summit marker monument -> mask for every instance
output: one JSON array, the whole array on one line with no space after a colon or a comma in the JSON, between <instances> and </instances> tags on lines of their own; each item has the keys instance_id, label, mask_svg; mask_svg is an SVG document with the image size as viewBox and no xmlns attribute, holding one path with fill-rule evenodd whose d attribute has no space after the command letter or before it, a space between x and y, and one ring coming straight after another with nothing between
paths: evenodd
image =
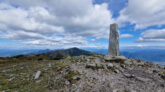
<instances>
[{"instance_id":1,"label":"summit marker monument","mask_svg":"<svg viewBox=\"0 0 165 92\"><path fill-rule=\"evenodd\" d=\"M120 56L119 42L119 36L118 29L118 25L116 24L111 24L110 27L110 33L109 42L108 55L111 56Z\"/></svg>"}]
</instances>

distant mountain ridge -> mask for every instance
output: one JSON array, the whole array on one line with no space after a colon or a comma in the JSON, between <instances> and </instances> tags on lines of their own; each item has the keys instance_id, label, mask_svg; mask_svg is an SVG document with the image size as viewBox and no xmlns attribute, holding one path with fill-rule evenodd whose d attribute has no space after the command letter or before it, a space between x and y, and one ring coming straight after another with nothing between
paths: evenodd
<instances>
[{"instance_id":1,"label":"distant mountain ridge","mask_svg":"<svg viewBox=\"0 0 165 92\"><path fill-rule=\"evenodd\" d=\"M39 54L52 51L53 50L47 49L42 49L44 50L40 49L24 49L26 50L22 49L18 50L20 49L16 50L18 49L0 49L0 57L10 57L20 55L26 55L35 54Z\"/></svg>"},{"instance_id":2,"label":"distant mountain ridge","mask_svg":"<svg viewBox=\"0 0 165 92\"><path fill-rule=\"evenodd\" d=\"M96 53L92 53L92 52L81 49L74 47L75 48L65 49L58 50L52 51L50 51L38 54L33 54L23 55L19 55L11 57L12 58L27 59L32 60L30 59L37 60L41 60L46 59L57 60L62 59L68 57L77 56L81 56L82 55L86 56L99 55Z\"/></svg>"},{"instance_id":3,"label":"distant mountain ridge","mask_svg":"<svg viewBox=\"0 0 165 92\"><path fill-rule=\"evenodd\" d=\"M165 62L165 50L163 49L122 49L121 51L121 55L122 55L129 58L138 59L147 61L152 62L161 62L159 63L163 62L161 63ZM101 54L108 55L108 49L86 49L86 50L97 53Z\"/></svg>"},{"instance_id":4,"label":"distant mountain ridge","mask_svg":"<svg viewBox=\"0 0 165 92\"><path fill-rule=\"evenodd\" d=\"M139 59L152 62L165 62L165 50L143 50L139 51L131 52L123 51L121 54L127 57L134 58L135 59Z\"/></svg>"},{"instance_id":5,"label":"distant mountain ridge","mask_svg":"<svg viewBox=\"0 0 165 92\"><path fill-rule=\"evenodd\" d=\"M74 56L87 55L87 56L98 53L101 54L107 55L108 54L108 50L106 49L87 48L86 47L83 51L83 49L74 48L70 48L70 49L52 50L47 49L43 50L38 50L40 49L36 50L35 49L29 50L31 49L27 50L11 50L0 49L0 57L4 57L9 56L9 57L13 56L24 55L30 55L34 54L41 57L47 57L52 58L61 57ZM143 60L151 62L155 62L164 63L165 65L165 50L161 49L125 49L121 49L121 55L131 58Z\"/></svg>"},{"instance_id":6,"label":"distant mountain ridge","mask_svg":"<svg viewBox=\"0 0 165 92\"><path fill-rule=\"evenodd\" d=\"M39 55L42 55L53 59L57 59L64 58L70 56L79 56L83 55L88 56L94 55L97 53L93 53L89 51L83 50L75 47L73 48L67 49L57 50L49 52L47 52Z\"/></svg>"}]
</instances>

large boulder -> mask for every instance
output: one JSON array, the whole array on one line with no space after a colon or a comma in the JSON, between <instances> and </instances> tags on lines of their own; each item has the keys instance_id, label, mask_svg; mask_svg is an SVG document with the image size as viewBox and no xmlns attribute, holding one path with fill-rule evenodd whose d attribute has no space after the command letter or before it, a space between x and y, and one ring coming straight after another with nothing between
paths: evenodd
<instances>
[{"instance_id":1,"label":"large boulder","mask_svg":"<svg viewBox=\"0 0 165 92\"><path fill-rule=\"evenodd\" d=\"M120 60L127 60L127 58L123 56L106 56L104 57L105 61L109 61Z\"/></svg>"}]
</instances>

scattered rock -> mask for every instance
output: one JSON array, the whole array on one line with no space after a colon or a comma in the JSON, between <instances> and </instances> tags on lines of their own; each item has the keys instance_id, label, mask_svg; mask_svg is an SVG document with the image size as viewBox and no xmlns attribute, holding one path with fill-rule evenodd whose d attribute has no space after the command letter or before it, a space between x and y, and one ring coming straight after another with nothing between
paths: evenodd
<instances>
[{"instance_id":1,"label":"scattered rock","mask_svg":"<svg viewBox=\"0 0 165 92\"><path fill-rule=\"evenodd\" d=\"M159 76L163 79L165 80L165 74L160 73Z\"/></svg>"},{"instance_id":2,"label":"scattered rock","mask_svg":"<svg viewBox=\"0 0 165 92\"><path fill-rule=\"evenodd\" d=\"M115 73L119 73L119 70L117 69L114 70Z\"/></svg>"},{"instance_id":3,"label":"scattered rock","mask_svg":"<svg viewBox=\"0 0 165 92\"><path fill-rule=\"evenodd\" d=\"M125 64L121 64L120 66L125 69L126 67L126 65Z\"/></svg>"},{"instance_id":4,"label":"scattered rock","mask_svg":"<svg viewBox=\"0 0 165 92\"><path fill-rule=\"evenodd\" d=\"M96 64L100 64L101 60L100 58L96 58L95 61Z\"/></svg>"},{"instance_id":5,"label":"scattered rock","mask_svg":"<svg viewBox=\"0 0 165 92\"><path fill-rule=\"evenodd\" d=\"M90 59L86 59L87 62L90 62Z\"/></svg>"},{"instance_id":6,"label":"scattered rock","mask_svg":"<svg viewBox=\"0 0 165 92\"><path fill-rule=\"evenodd\" d=\"M24 67L19 68L22 69L24 69Z\"/></svg>"},{"instance_id":7,"label":"scattered rock","mask_svg":"<svg viewBox=\"0 0 165 92\"><path fill-rule=\"evenodd\" d=\"M13 77L8 80L11 81L15 79L15 77Z\"/></svg>"},{"instance_id":8,"label":"scattered rock","mask_svg":"<svg viewBox=\"0 0 165 92\"><path fill-rule=\"evenodd\" d=\"M88 64L87 63L86 68L96 67L96 64Z\"/></svg>"},{"instance_id":9,"label":"scattered rock","mask_svg":"<svg viewBox=\"0 0 165 92\"><path fill-rule=\"evenodd\" d=\"M88 64L87 63L86 68L90 68L94 70L103 69L105 68L100 64L96 64L94 63L92 64Z\"/></svg>"},{"instance_id":10,"label":"scattered rock","mask_svg":"<svg viewBox=\"0 0 165 92\"><path fill-rule=\"evenodd\" d=\"M123 56L115 56L114 58L117 60L126 60L127 58Z\"/></svg>"},{"instance_id":11,"label":"scattered rock","mask_svg":"<svg viewBox=\"0 0 165 92\"><path fill-rule=\"evenodd\" d=\"M52 67L51 62L50 64L49 62L48 67Z\"/></svg>"},{"instance_id":12,"label":"scattered rock","mask_svg":"<svg viewBox=\"0 0 165 92\"><path fill-rule=\"evenodd\" d=\"M111 63L108 63L107 66L109 68L111 68L115 66Z\"/></svg>"},{"instance_id":13,"label":"scattered rock","mask_svg":"<svg viewBox=\"0 0 165 92\"><path fill-rule=\"evenodd\" d=\"M165 84L160 84L161 87L165 87Z\"/></svg>"},{"instance_id":14,"label":"scattered rock","mask_svg":"<svg viewBox=\"0 0 165 92\"><path fill-rule=\"evenodd\" d=\"M13 77L14 77L14 74L11 74L8 76Z\"/></svg>"},{"instance_id":15,"label":"scattered rock","mask_svg":"<svg viewBox=\"0 0 165 92\"><path fill-rule=\"evenodd\" d=\"M41 81L42 80L37 80L36 83L40 83Z\"/></svg>"},{"instance_id":16,"label":"scattered rock","mask_svg":"<svg viewBox=\"0 0 165 92\"><path fill-rule=\"evenodd\" d=\"M133 90L129 90L129 92L138 92L134 90Z\"/></svg>"},{"instance_id":17,"label":"scattered rock","mask_svg":"<svg viewBox=\"0 0 165 92\"><path fill-rule=\"evenodd\" d=\"M118 69L121 73L122 72L125 70L123 68L119 66Z\"/></svg>"},{"instance_id":18,"label":"scattered rock","mask_svg":"<svg viewBox=\"0 0 165 92\"><path fill-rule=\"evenodd\" d=\"M83 60L86 58L83 54L81 57L82 61Z\"/></svg>"},{"instance_id":19,"label":"scattered rock","mask_svg":"<svg viewBox=\"0 0 165 92\"><path fill-rule=\"evenodd\" d=\"M106 56L104 57L105 61L110 61L108 62L115 61L121 61L122 60L123 61L127 59L126 57L122 56L113 56L115 57L110 56Z\"/></svg>"},{"instance_id":20,"label":"scattered rock","mask_svg":"<svg viewBox=\"0 0 165 92\"><path fill-rule=\"evenodd\" d=\"M136 75L136 79L140 81L145 82L149 81L151 80L147 78L137 77Z\"/></svg>"},{"instance_id":21,"label":"scattered rock","mask_svg":"<svg viewBox=\"0 0 165 92\"><path fill-rule=\"evenodd\" d=\"M75 76L74 75L73 80L80 80L80 77L79 76Z\"/></svg>"},{"instance_id":22,"label":"scattered rock","mask_svg":"<svg viewBox=\"0 0 165 92\"><path fill-rule=\"evenodd\" d=\"M104 56L104 59L107 61L109 61L114 57L110 56Z\"/></svg>"},{"instance_id":23,"label":"scattered rock","mask_svg":"<svg viewBox=\"0 0 165 92\"><path fill-rule=\"evenodd\" d=\"M2 70L3 73L7 72L7 70Z\"/></svg>"},{"instance_id":24,"label":"scattered rock","mask_svg":"<svg viewBox=\"0 0 165 92\"><path fill-rule=\"evenodd\" d=\"M104 64L102 64L102 67L106 70L107 70L107 66Z\"/></svg>"},{"instance_id":25,"label":"scattered rock","mask_svg":"<svg viewBox=\"0 0 165 92\"><path fill-rule=\"evenodd\" d=\"M49 69L46 67L44 67L43 70L47 71Z\"/></svg>"},{"instance_id":26,"label":"scattered rock","mask_svg":"<svg viewBox=\"0 0 165 92\"><path fill-rule=\"evenodd\" d=\"M126 78L135 78L135 76L131 74L125 74L127 73L123 74Z\"/></svg>"},{"instance_id":27,"label":"scattered rock","mask_svg":"<svg viewBox=\"0 0 165 92\"><path fill-rule=\"evenodd\" d=\"M127 65L128 65L132 64L131 60L128 59L123 62Z\"/></svg>"},{"instance_id":28,"label":"scattered rock","mask_svg":"<svg viewBox=\"0 0 165 92\"><path fill-rule=\"evenodd\" d=\"M117 89L115 89L111 92L121 92Z\"/></svg>"},{"instance_id":29,"label":"scattered rock","mask_svg":"<svg viewBox=\"0 0 165 92\"><path fill-rule=\"evenodd\" d=\"M70 83L67 79L65 82L66 85L70 85Z\"/></svg>"},{"instance_id":30,"label":"scattered rock","mask_svg":"<svg viewBox=\"0 0 165 92\"><path fill-rule=\"evenodd\" d=\"M35 73L35 78L33 79L38 79L40 77L41 73L41 71L37 71L36 75Z\"/></svg>"},{"instance_id":31,"label":"scattered rock","mask_svg":"<svg viewBox=\"0 0 165 92\"><path fill-rule=\"evenodd\" d=\"M144 66L145 63L143 62L137 62L139 63L134 63L139 66Z\"/></svg>"},{"instance_id":32,"label":"scattered rock","mask_svg":"<svg viewBox=\"0 0 165 92\"><path fill-rule=\"evenodd\" d=\"M154 73L158 73L160 71L158 69L154 69L153 72Z\"/></svg>"}]
</instances>

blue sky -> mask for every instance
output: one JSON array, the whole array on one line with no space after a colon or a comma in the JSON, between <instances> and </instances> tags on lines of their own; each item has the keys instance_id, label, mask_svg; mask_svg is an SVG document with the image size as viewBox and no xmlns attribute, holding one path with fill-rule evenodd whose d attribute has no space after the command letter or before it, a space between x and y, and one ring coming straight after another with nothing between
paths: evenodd
<instances>
[{"instance_id":1,"label":"blue sky","mask_svg":"<svg viewBox=\"0 0 165 92\"><path fill-rule=\"evenodd\" d=\"M29 0L0 0L0 48L29 49L35 49L33 48L42 49L47 49L68 48L72 47L89 48L107 48L108 46L109 28L110 24L115 23L119 24L120 42L120 48L138 47L143 48L143 47L148 48L152 47L159 48L165 48L165 0L103 0L56 0L51 0L47 1L43 0L36 0L32 2Z\"/></svg>"}]
</instances>

